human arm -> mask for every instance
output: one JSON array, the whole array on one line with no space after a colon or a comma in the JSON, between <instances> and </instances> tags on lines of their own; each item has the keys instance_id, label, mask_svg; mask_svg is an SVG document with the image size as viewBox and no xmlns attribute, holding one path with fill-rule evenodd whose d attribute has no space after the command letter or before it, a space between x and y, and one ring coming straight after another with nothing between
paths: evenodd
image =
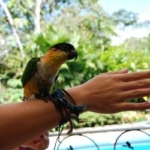
<instances>
[{"instance_id":1,"label":"human arm","mask_svg":"<svg viewBox=\"0 0 150 150\"><path fill-rule=\"evenodd\" d=\"M85 83L81 85L71 88L67 90L74 99L77 105L87 105L86 111L90 111L102 113L114 113L122 111L131 110L139 110L146 109L150 108L150 104L146 103L138 104L124 102L130 98L135 98L150 95L150 71L134 73L127 73L127 71L121 71L121 72L102 74L97 76ZM37 136L59 125L61 119L61 115L60 113L51 102L46 103L41 100L31 100L27 101L13 104L6 104L0 106L0 119L1 117L0 124L0 149L7 150L12 149L15 147L35 138Z\"/></svg>"},{"instance_id":2,"label":"human arm","mask_svg":"<svg viewBox=\"0 0 150 150\"><path fill-rule=\"evenodd\" d=\"M61 118L61 115L51 102L46 103L42 100L31 100L33 101L28 101L12 104L5 104L0 106L0 133L0 149L5 150L11 150L16 147L25 143L32 140L38 136L44 133L50 129L58 125Z\"/></svg>"}]
</instances>

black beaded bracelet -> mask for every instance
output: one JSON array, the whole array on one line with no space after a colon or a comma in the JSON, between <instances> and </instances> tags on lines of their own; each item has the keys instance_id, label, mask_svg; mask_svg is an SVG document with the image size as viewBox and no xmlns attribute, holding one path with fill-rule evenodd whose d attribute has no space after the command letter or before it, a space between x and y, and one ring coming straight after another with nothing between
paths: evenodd
<instances>
[{"instance_id":1,"label":"black beaded bracelet","mask_svg":"<svg viewBox=\"0 0 150 150\"><path fill-rule=\"evenodd\" d=\"M60 111L62 116L62 120L60 122L60 126L66 123L67 122L71 123L70 124L70 131L69 129L68 134L72 133L73 129L73 120L74 120L79 123L83 121L79 119L79 114L83 112L86 107L85 105L81 106L77 106L74 100L68 92L64 90L65 89L59 90L58 89L54 91L51 95L51 100L54 104L56 108ZM70 99L71 101L72 99L73 104L69 103L66 98L65 93Z\"/></svg>"}]
</instances>

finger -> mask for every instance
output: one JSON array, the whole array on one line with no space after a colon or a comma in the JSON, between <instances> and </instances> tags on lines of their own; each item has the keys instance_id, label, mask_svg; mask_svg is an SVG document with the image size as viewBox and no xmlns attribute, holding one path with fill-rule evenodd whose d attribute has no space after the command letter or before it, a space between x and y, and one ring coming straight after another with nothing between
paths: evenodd
<instances>
[{"instance_id":1,"label":"finger","mask_svg":"<svg viewBox=\"0 0 150 150\"><path fill-rule=\"evenodd\" d=\"M47 135L49 134L43 134L43 136L41 138L42 142L41 140L42 148L44 149L48 148L49 144L49 139Z\"/></svg>"},{"instance_id":2,"label":"finger","mask_svg":"<svg viewBox=\"0 0 150 150\"><path fill-rule=\"evenodd\" d=\"M150 78L150 71L145 71L141 72L137 72L125 74L119 76L119 78L126 82L131 81L139 80L142 79L146 79Z\"/></svg>"},{"instance_id":3,"label":"finger","mask_svg":"<svg viewBox=\"0 0 150 150\"><path fill-rule=\"evenodd\" d=\"M121 100L122 102L123 98L125 100L133 98L138 98L146 96L149 96L150 94L150 88L144 88L142 89L137 89L133 90L125 91L120 94Z\"/></svg>"},{"instance_id":4,"label":"finger","mask_svg":"<svg viewBox=\"0 0 150 150\"><path fill-rule=\"evenodd\" d=\"M49 132L46 132L44 133L47 137L51 136L49 134Z\"/></svg>"},{"instance_id":5,"label":"finger","mask_svg":"<svg viewBox=\"0 0 150 150\"><path fill-rule=\"evenodd\" d=\"M39 137L41 137L40 142L33 143L35 144L34 147L35 147L39 150L43 150L47 148L48 148L49 144L49 137L48 139L47 135L43 134Z\"/></svg>"},{"instance_id":6,"label":"finger","mask_svg":"<svg viewBox=\"0 0 150 150\"><path fill-rule=\"evenodd\" d=\"M127 91L128 90L140 89L145 88L150 88L150 80L148 79L144 79L146 80L140 80L129 82L124 82L123 87L122 85L123 90Z\"/></svg>"},{"instance_id":7,"label":"finger","mask_svg":"<svg viewBox=\"0 0 150 150\"><path fill-rule=\"evenodd\" d=\"M48 148L49 144L48 143L44 143L38 142L40 143L36 143L35 146L38 150L44 150Z\"/></svg>"},{"instance_id":8,"label":"finger","mask_svg":"<svg viewBox=\"0 0 150 150\"><path fill-rule=\"evenodd\" d=\"M49 135L49 133L47 132L39 136L35 139L32 141L35 143L37 143L47 139Z\"/></svg>"},{"instance_id":9,"label":"finger","mask_svg":"<svg viewBox=\"0 0 150 150\"><path fill-rule=\"evenodd\" d=\"M110 72L102 73L102 75L106 75L104 74L108 75L117 74L127 73L128 71L129 70L125 68L125 69L117 71Z\"/></svg>"},{"instance_id":10,"label":"finger","mask_svg":"<svg viewBox=\"0 0 150 150\"><path fill-rule=\"evenodd\" d=\"M138 103L124 102L125 103L120 103L118 106L119 109L118 112L123 111L130 111L141 110L150 109L150 103L148 102Z\"/></svg>"},{"instance_id":11,"label":"finger","mask_svg":"<svg viewBox=\"0 0 150 150\"><path fill-rule=\"evenodd\" d=\"M35 143L40 142L43 135L41 135L39 136L32 141Z\"/></svg>"}]
</instances>

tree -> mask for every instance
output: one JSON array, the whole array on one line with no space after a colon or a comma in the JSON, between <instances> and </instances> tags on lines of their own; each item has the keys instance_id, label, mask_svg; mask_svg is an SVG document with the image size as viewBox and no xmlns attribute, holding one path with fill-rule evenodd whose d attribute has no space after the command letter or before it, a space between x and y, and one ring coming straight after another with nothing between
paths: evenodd
<instances>
[{"instance_id":1,"label":"tree","mask_svg":"<svg viewBox=\"0 0 150 150\"><path fill-rule=\"evenodd\" d=\"M117 11L112 14L112 16L114 20L114 22L120 26L122 28L124 28L132 25L132 26L137 24L138 18L138 14L131 11L128 11L124 9L121 9Z\"/></svg>"},{"instance_id":2,"label":"tree","mask_svg":"<svg viewBox=\"0 0 150 150\"><path fill-rule=\"evenodd\" d=\"M131 53L121 48L113 48L110 44L111 36L116 34L115 30L119 22L117 23L117 18L106 13L101 6L98 0L93 0L83 1L77 0L73 1L69 0L32 0L23 1L17 0L10 0L5 3L10 13L13 20L13 25L20 39L20 41L23 46L25 56L23 60L15 39L13 37L11 27L7 20L6 12L2 11L1 14L0 19L3 25L1 30L2 32L0 35L3 40L3 48L1 45L0 54L1 59L0 62L0 76L3 86L10 92L5 92L5 99L12 99L10 100L20 99L22 92L20 79L25 66L29 59L41 56L54 44L61 42L70 42L77 48L79 55L78 61L73 62L69 62L62 67L56 88L64 88L81 84L99 73L119 69L123 66L128 66L132 69L136 69L131 65L134 53L131 56ZM132 25L136 19L131 13L123 11L120 14L125 16L124 21L122 16L121 22L125 22L126 25ZM13 93L12 95L19 95L12 98L9 93ZM135 64L135 65L139 65L139 58ZM16 89L21 91L16 93ZM128 13L132 15L127 16ZM126 62L123 60L129 60Z\"/></svg>"}]
</instances>

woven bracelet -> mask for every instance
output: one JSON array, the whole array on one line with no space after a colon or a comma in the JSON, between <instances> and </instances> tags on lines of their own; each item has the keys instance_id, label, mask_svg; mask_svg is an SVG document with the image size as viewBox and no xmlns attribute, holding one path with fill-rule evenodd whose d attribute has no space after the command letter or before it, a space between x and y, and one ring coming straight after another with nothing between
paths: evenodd
<instances>
[{"instance_id":1,"label":"woven bracelet","mask_svg":"<svg viewBox=\"0 0 150 150\"><path fill-rule=\"evenodd\" d=\"M68 92L62 89L63 90L56 90L51 94L52 98L51 100L54 104L57 109L61 112L62 118L61 123L60 121L60 126L64 124L69 121L70 125L70 131L69 129L68 134L72 133L73 129L73 124L72 120L74 120L79 123L82 122L79 118L79 114L83 112L86 107L85 105L81 106L77 106L75 102L71 96ZM72 100L73 104L69 103L66 98L65 94Z\"/></svg>"}]
</instances>

